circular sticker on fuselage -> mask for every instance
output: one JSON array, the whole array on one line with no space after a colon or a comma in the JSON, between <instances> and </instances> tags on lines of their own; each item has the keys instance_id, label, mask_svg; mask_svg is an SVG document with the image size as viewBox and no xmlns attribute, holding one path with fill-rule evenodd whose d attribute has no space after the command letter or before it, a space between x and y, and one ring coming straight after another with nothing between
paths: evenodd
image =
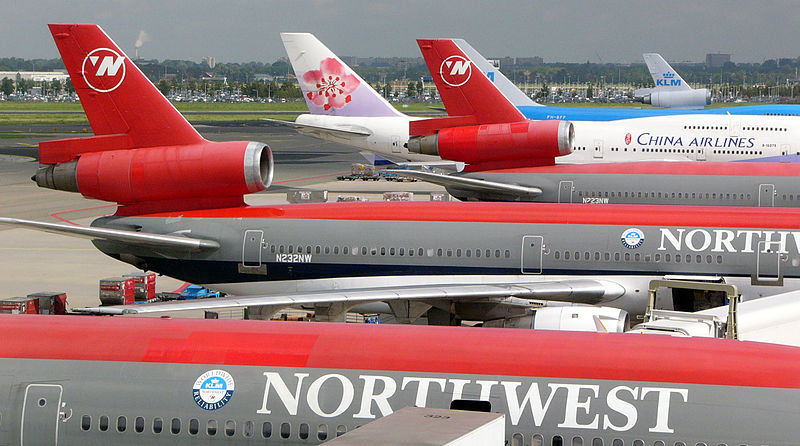
<instances>
[{"instance_id":1,"label":"circular sticker on fuselage","mask_svg":"<svg viewBox=\"0 0 800 446\"><path fill-rule=\"evenodd\" d=\"M622 233L621 240L622 244L627 248L632 249L638 248L644 243L645 239L644 232L637 228L629 228Z\"/></svg>"},{"instance_id":2,"label":"circular sticker on fuselage","mask_svg":"<svg viewBox=\"0 0 800 446\"><path fill-rule=\"evenodd\" d=\"M229 402L233 395L235 386L233 378L227 371L217 369L208 371L198 377L193 386L193 398L196 404L203 409L208 410L215 410L224 406Z\"/></svg>"}]
</instances>

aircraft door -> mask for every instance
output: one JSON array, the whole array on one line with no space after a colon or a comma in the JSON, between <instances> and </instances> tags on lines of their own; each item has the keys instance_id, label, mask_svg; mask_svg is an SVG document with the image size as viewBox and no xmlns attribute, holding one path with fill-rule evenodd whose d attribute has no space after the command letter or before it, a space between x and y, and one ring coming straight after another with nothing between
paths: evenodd
<instances>
[{"instance_id":1,"label":"aircraft door","mask_svg":"<svg viewBox=\"0 0 800 446\"><path fill-rule=\"evenodd\" d=\"M561 203L572 203L573 181L560 181L559 183L558 202Z\"/></svg>"},{"instance_id":2,"label":"aircraft door","mask_svg":"<svg viewBox=\"0 0 800 446\"><path fill-rule=\"evenodd\" d=\"M697 154L696 160L699 161L706 161L706 155L705 148L701 147L699 147L696 152Z\"/></svg>"},{"instance_id":3,"label":"aircraft door","mask_svg":"<svg viewBox=\"0 0 800 446\"><path fill-rule=\"evenodd\" d=\"M780 269L780 264L781 254L773 249L768 248L765 241L758 242L757 255L756 275L753 284L770 285L775 285L780 286L783 282L783 278Z\"/></svg>"},{"instance_id":4,"label":"aircraft door","mask_svg":"<svg viewBox=\"0 0 800 446\"><path fill-rule=\"evenodd\" d=\"M63 389L61 385L47 384L31 384L26 387L22 411L20 438L20 446L58 445L58 431L60 420L61 401Z\"/></svg>"},{"instance_id":5,"label":"aircraft door","mask_svg":"<svg viewBox=\"0 0 800 446\"><path fill-rule=\"evenodd\" d=\"M594 140L594 145L593 158L597 159L601 159L603 158L604 150L604 144L603 140Z\"/></svg>"},{"instance_id":6,"label":"aircraft door","mask_svg":"<svg viewBox=\"0 0 800 446\"><path fill-rule=\"evenodd\" d=\"M246 230L243 237L242 256L242 260L239 266L239 272L243 273L262 274L266 274L266 266L262 262L262 258L263 230Z\"/></svg>"},{"instance_id":7,"label":"aircraft door","mask_svg":"<svg viewBox=\"0 0 800 446\"><path fill-rule=\"evenodd\" d=\"M758 203L759 207L773 207L774 205L775 188L774 184L759 184L759 199Z\"/></svg>"},{"instance_id":8,"label":"aircraft door","mask_svg":"<svg viewBox=\"0 0 800 446\"><path fill-rule=\"evenodd\" d=\"M391 139L392 143L391 144L391 149L392 153L401 153L401 149L402 145L400 141L401 140L400 136L392 136Z\"/></svg>"},{"instance_id":9,"label":"aircraft door","mask_svg":"<svg viewBox=\"0 0 800 446\"><path fill-rule=\"evenodd\" d=\"M521 272L524 274L541 274L542 270L543 244L543 236L523 236L521 256Z\"/></svg>"}]
</instances>

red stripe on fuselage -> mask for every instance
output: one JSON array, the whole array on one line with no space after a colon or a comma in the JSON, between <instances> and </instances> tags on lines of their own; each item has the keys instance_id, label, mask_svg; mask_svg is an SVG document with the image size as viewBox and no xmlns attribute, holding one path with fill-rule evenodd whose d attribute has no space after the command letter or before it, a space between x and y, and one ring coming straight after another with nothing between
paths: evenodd
<instances>
[{"instance_id":1,"label":"red stripe on fuselage","mask_svg":"<svg viewBox=\"0 0 800 446\"><path fill-rule=\"evenodd\" d=\"M485 173L534 173L617 174L697 175L776 176L793 176L800 177L800 163L735 162L629 162L625 163L565 164L520 168L490 170ZM637 185L637 189L643 189L647 185Z\"/></svg>"},{"instance_id":2,"label":"red stripe on fuselage","mask_svg":"<svg viewBox=\"0 0 800 446\"><path fill-rule=\"evenodd\" d=\"M272 206L252 206L154 214L146 215L154 217L217 218L278 219L316 219L362 221L419 221L563 224L674 226L687 226L800 229L800 208L772 208L645 205L605 205L533 203L452 202L362 202L356 203L296 204Z\"/></svg>"},{"instance_id":3,"label":"red stripe on fuselage","mask_svg":"<svg viewBox=\"0 0 800 446\"><path fill-rule=\"evenodd\" d=\"M800 388L800 348L777 345L703 338L677 338L655 335L611 334L456 327L444 327L243 321L19 315L0 315L0 357L34 359L291 367L432 373L543 377L574 379L593 379L785 388Z\"/></svg>"}]
</instances>

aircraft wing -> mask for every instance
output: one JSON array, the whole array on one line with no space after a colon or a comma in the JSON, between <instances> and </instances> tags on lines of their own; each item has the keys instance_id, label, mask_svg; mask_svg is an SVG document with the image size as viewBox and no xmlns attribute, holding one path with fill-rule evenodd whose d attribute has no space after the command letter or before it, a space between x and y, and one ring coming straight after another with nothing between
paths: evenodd
<instances>
[{"instance_id":1,"label":"aircraft wing","mask_svg":"<svg viewBox=\"0 0 800 446\"><path fill-rule=\"evenodd\" d=\"M220 246L218 242L212 240L193 238L187 236L154 234L131 231L69 225L0 217L0 224L18 226L36 230L87 239L99 239L131 244L158 249L167 249L193 252L218 249Z\"/></svg>"},{"instance_id":2,"label":"aircraft wing","mask_svg":"<svg viewBox=\"0 0 800 446\"><path fill-rule=\"evenodd\" d=\"M276 306L280 308L321 303L358 303L406 300L422 301L435 300L472 301L490 299L510 299L509 303L524 304L526 300L551 300L590 304L596 304L615 299L624 294L625 290L621 285L610 280L588 279L572 279L557 281L545 281L518 283L474 284L429 284L400 287L384 287L304 292L292 292L283 294L251 296L230 296L221 298L158 302L141 304L78 308L72 310L77 312L109 315L154 313L187 310L208 310L237 307L254 306Z\"/></svg>"},{"instance_id":3,"label":"aircraft wing","mask_svg":"<svg viewBox=\"0 0 800 446\"><path fill-rule=\"evenodd\" d=\"M271 119L267 118L261 118L261 120L283 126L292 127L300 133L305 135L318 137L318 135L329 135L342 137L363 136L368 136L373 135L371 131L365 127L354 125L340 125L333 127L324 127L307 124L303 124L295 122Z\"/></svg>"},{"instance_id":4,"label":"aircraft wing","mask_svg":"<svg viewBox=\"0 0 800 446\"><path fill-rule=\"evenodd\" d=\"M396 169L387 169L386 171L440 185L449 188L454 188L468 192L472 191L484 194L488 193L504 196L511 200L527 201L541 195L543 191L537 187L524 186L483 180L459 176L438 174L431 172Z\"/></svg>"}]
</instances>

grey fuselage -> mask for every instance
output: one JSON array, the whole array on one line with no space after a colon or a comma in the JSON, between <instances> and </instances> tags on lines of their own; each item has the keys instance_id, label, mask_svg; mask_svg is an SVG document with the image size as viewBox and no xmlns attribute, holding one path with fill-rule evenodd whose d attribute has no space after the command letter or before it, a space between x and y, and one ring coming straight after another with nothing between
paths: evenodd
<instances>
[{"instance_id":1,"label":"grey fuselage","mask_svg":"<svg viewBox=\"0 0 800 446\"><path fill-rule=\"evenodd\" d=\"M739 286L745 300L798 288L800 273L800 210L717 207L639 206L597 206L521 203L407 203L296 205L175 213L171 216L108 217L95 220L94 226L121 229L139 228L143 232L159 234L183 234L219 242L222 248L202 253L180 254L113 242L94 241L99 250L134 265L194 283L206 284L235 295L259 295L280 291L345 289L354 287L429 284L546 281L572 277L598 277L616 281L627 291L609 304L639 315L645 306L648 280L674 274L702 277L718 276Z\"/></svg>"}]
</instances>

